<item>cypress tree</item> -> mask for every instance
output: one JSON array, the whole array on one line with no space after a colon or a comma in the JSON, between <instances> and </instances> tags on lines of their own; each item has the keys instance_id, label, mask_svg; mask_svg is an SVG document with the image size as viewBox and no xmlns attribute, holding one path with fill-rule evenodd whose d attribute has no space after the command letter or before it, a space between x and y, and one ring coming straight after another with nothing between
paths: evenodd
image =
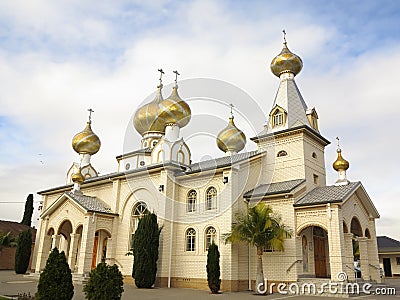
<instances>
[{"instance_id":1,"label":"cypress tree","mask_svg":"<svg viewBox=\"0 0 400 300\"><path fill-rule=\"evenodd\" d=\"M135 232L133 243L133 250L134 260L132 276L135 280L135 283L138 288L151 288L155 282L157 270L157 266L159 242L159 238L161 230L158 226L157 217L154 213L146 214L140 219L137 230Z\"/></svg>"},{"instance_id":2,"label":"cypress tree","mask_svg":"<svg viewBox=\"0 0 400 300\"><path fill-rule=\"evenodd\" d=\"M41 274L39 280L37 293L35 295L35 300L72 300L74 293L74 287L72 281L72 276L71 271L67 262L64 252L59 252L57 248L54 248L47 259L45 268Z\"/></svg>"},{"instance_id":3,"label":"cypress tree","mask_svg":"<svg viewBox=\"0 0 400 300\"><path fill-rule=\"evenodd\" d=\"M15 263L14 268L16 273L19 274L25 274L28 268L31 253L32 241L32 234L30 229L27 230L22 232L21 232L18 237L18 242L15 257Z\"/></svg>"},{"instance_id":4,"label":"cypress tree","mask_svg":"<svg viewBox=\"0 0 400 300\"><path fill-rule=\"evenodd\" d=\"M221 284L220 275L220 267L219 262L220 254L218 248L218 246L213 243L209 246L207 257L207 263L206 267L207 271L207 277L208 285L212 293L215 294L220 290L220 282Z\"/></svg>"},{"instance_id":5,"label":"cypress tree","mask_svg":"<svg viewBox=\"0 0 400 300\"><path fill-rule=\"evenodd\" d=\"M27 226L31 227L31 222L34 209L33 204L33 194L29 194L26 201L25 206L25 208L23 218L21 222L21 224L27 225Z\"/></svg>"}]
</instances>

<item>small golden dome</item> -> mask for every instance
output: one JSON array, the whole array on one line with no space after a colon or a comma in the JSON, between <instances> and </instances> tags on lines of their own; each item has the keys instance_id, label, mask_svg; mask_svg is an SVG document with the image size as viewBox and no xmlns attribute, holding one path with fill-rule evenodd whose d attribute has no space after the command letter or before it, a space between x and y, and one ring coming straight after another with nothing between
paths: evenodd
<instances>
[{"instance_id":1,"label":"small golden dome","mask_svg":"<svg viewBox=\"0 0 400 300\"><path fill-rule=\"evenodd\" d=\"M159 116L161 111L160 104L163 100L162 93L162 89L163 85L161 83L158 87L158 91L154 100L141 106L135 113L134 120L134 126L137 131L143 136L147 132L156 132L165 133L165 123Z\"/></svg>"},{"instance_id":2,"label":"small golden dome","mask_svg":"<svg viewBox=\"0 0 400 300\"><path fill-rule=\"evenodd\" d=\"M220 131L217 137L217 145L219 149L225 152L238 152L242 150L245 146L246 142L246 137L244 133L234 125L233 116L230 116L228 125L224 129Z\"/></svg>"},{"instance_id":3,"label":"small golden dome","mask_svg":"<svg viewBox=\"0 0 400 300\"><path fill-rule=\"evenodd\" d=\"M88 121L85 129L74 136L72 142L72 146L75 151L80 154L88 154L92 155L98 152L100 148L101 144L99 137L92 131L91 126L91 121Z\"/></svg>"},{"instance_id":4,"label":"small golden dome","mask_svg":"<svg viewBox=\"0 0 400 300\"><path fill-rule=\"evenodd\" d=\"M296 75L302 70L303 64L303 63L300 57L293 53L288 49L286 39L284 41L283 48L279 55L276 56L272 61L270 65L271 70L274 75L278 77L283 73L292 73Z\"/></svg>"},{"instance_id":5,"label":"small golden dome","mask_svg":"<svg viewBox=\"0 0 400 300\"><path fill-rule=\"evenodd\" d=\"M346 171L349 167L349 162L342 157L341 153L341 149L339 147L337 150L338 155L336 160L333 164L333 168L337 171Z\"/></svg>"},{"instance_id":6,"label":"small golden dome","mask_svg":"<svg viewBox=\"0 0 400 300\"><path fill-rule=\"evenodd\" d=\"M160 106L161 112L159 116L165 123L165 125L170 124L176 124L181 128L187 125L191 118L191 110L189 106L185 101L181 99L178 93L178 87L177 85L173 87L171 94L168 98L161 102Z\"/></svg>"},{"instance_id":7,"label":"small golden dome","mask_svg":"<svg viewBox=\"0 0 400 300\"><path fill-rule=\"evenodd\" d=\"M74 183L82 184L85 180L85 178L81 172L81 171L80 167L77 172L78 173L74 173L71 178Z\"/></svg>"}]
</instances>

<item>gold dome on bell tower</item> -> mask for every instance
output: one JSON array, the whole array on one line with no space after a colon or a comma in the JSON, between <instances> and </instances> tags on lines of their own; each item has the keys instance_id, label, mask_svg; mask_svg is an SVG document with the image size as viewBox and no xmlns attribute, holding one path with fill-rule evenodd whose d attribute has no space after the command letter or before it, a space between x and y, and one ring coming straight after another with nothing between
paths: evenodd
<instances>
[{"instance_id":1,"label":"gold dome on bell tower","mask_svg":"<svg viewBox=\"0 0 400 300\"><path fill-rule=\"evenodd\" d=\"M284 36L283 50L273 59L270 65L271 70L274 75L278 77L284 73L291 73L296 76L302 69L303 65L301 58L297 55L291 52L287 47L286 34L285 30L283 30Z\"/></svg>"},{"instance_id":2,"label":"gold dome on bell tower","mask_svg":"<svg viewBox=\"0 0 400 300\"><path fill-rule=\"evenodd\" d=\"M234 119L232 111L233 106L231 103L231 115L228 124L225 128L220 131L217 137L217 145L219 149L228 154L236 153L240 151L245 147L246 141L246 137L244 133L234 124Z\"/></svg>"},{"instance_id":3,"label":"gold dome on bell tower","mask_svg":"<svg viewBox=\"0 0 400 300\"><path fill-rule=\"evenodd\" d=\"M92 131L91 124L91 113L94 111L91 109L89 109L89 120L86 125L85 129L75 135L72 140L72 146L75 151L79 154L88 154L92 155L98 152L100 148L101 144L101 142L98 136Z\"/></svg>"}]
</instances>

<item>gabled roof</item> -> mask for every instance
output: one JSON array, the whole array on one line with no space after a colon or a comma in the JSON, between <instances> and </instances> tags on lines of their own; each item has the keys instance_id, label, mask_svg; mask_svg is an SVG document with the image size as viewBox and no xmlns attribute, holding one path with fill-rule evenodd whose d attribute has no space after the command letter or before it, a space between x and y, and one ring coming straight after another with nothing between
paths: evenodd
<instances>
[{"instance_id":1,"label":"gabled roof","mask_svg":"<svg viewBox=\"0 0 400 300\"><path fill-rule=\"evenodd\" d=\"M77 204L83 211L90 212L99 212L97 213L117 215L111 212L111 208L104 203L96 197L88 196L80 192L75 192L69 191L63 193L60 197L47 208L41 215L42 218L56 210L60 205L69 199L71 201Z\"/></svg>"},{"instance_id":2,"label":"gabled roof","mask_svg":"<svg viewBox=\"0 0 400 300\"><path fill-rule=\"evenodd\" d=\"M315 188L306 195L297 201L293 206L303 206L321 204L341 202L347 199L361 184L360 182L352 182L346 185L336 186L327 186Z\"/></svg>"},{"instance_id":3,"label":"gabled roof","mask_svg":"<svg viewBox=\"0 0 400 300\"><path fill-rule=\"evenodd\" d=\"M6 234L6 233L10 232L11 233L13 237L17 238L20 233L29 229L31 229L32 235L32 240L34 243L36 234L36 229L34 228L32 228L26 225L21 224L17 222L10 221L0 220L0 231Z\"/></svg>"},{"instance_id":4,"label":"gabled roof","mask_svg":"<svg viewBox=\"0 0 400 300\"><path fill-rule=\"evenodd\" d=\"M111 213L111 208L106 206L106 205L97 199L96 197L88 196L82 194L76 193L70 191L65 193L69 198L73 200L85 209L85 210L90 211L104 213Z\"/></svg>"},{"instance_id":5,"label":"gabled roof","mask_svg":"<svg viewBox=\"0 0 400 300\"><path fill-rule=\"evenodd\" d=\"M400 241L398 241L389 237L385 236L377 236L378 251L379 253L398 252L400 253Z\"/></svg>"},{"instance_id":6,"label":"gabled roof","mask_svg":"<svg viewBox=\"0 0 400 300\"><path fill-rule=\"evenodd\" d=\"M262 184L251 190L245 193L243 197L247 199L250 198L266 196L281 194L289 193L299 186L306 181L304 180L306 179L298 179L294 180L288 181L268 184Z\"/></svg>"},{"instance_id":7,"label":"gabled roof","mask_svg":"<svg viewBox=\"0 0 400 300\"><path fill-rule=\"evenodd\" d=\"M184 175L203 171L217 169L217 168L226 167L236 164L256 156L262 152L256 151L252 151L248 152L240 153L230 156L226 156L214 159L204 161L197 163L192 164L188 167L186 171L179 172L179 173L175 175Z\"/></svg>"}]
</instances>

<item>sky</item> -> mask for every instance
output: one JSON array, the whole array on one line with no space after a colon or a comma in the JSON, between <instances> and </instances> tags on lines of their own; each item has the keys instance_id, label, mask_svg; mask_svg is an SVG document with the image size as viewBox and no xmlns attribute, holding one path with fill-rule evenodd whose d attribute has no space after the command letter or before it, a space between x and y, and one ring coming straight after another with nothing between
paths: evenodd
<instances>
[{"instance_id":1,"label":"sky","mask_svg":"<svg viewBox=\"0 0 400 300\"><path fill-rule=\"evenodd\" d=\"M132 129L132 117L137 108L153 93L158 82L157 69L161 67L166 71L164 81L167 90L174 78L171 70L179 69L181 81L199 78L218 80L239 88L253 100L254 114L266 116L270 110L280 81L269 70L270 62L282 49L282 30L286 29L289 48L303 59L304 66L296 82L308 106L318 109L320 133L333 143L326 148L327 184L333 184L337 176L331 165L336 158L335 136L340 136L343 156L350 162L349 180L362 182L382 217L377 222L377 234L400 239L400 207L398 118L400 114L400 86L398 82L400 65L400 2L395 0L359 1L207 1L115 1L41 0L31 1L0 1L0 219L21 221L26 195L33 193L37 209L40 199L38 191L65 184L67 170L78 157L71 147L71 138L85 126L88 107L94 110L92 128L102 141L102 148L91 160L100 175L117 171L116 156L134 148L133 143L126 143L127 137L138 143L141 137ZM191 139L193 161L223 155L214 144L203 148L199 139ZM262 130L264 119L247 117L252 126L242 126L246 136L251 137ZM207 114L201 106L193 106L193 116ZM222 109L211 112L224 120L229 115ZM248 139L248 150L256 148ZM190 96L190 91L185 90L180 96ZM210 141L214 132L204 139ZM36 209L34 220L39 216Z\"/></svg>"}]
</instances>

